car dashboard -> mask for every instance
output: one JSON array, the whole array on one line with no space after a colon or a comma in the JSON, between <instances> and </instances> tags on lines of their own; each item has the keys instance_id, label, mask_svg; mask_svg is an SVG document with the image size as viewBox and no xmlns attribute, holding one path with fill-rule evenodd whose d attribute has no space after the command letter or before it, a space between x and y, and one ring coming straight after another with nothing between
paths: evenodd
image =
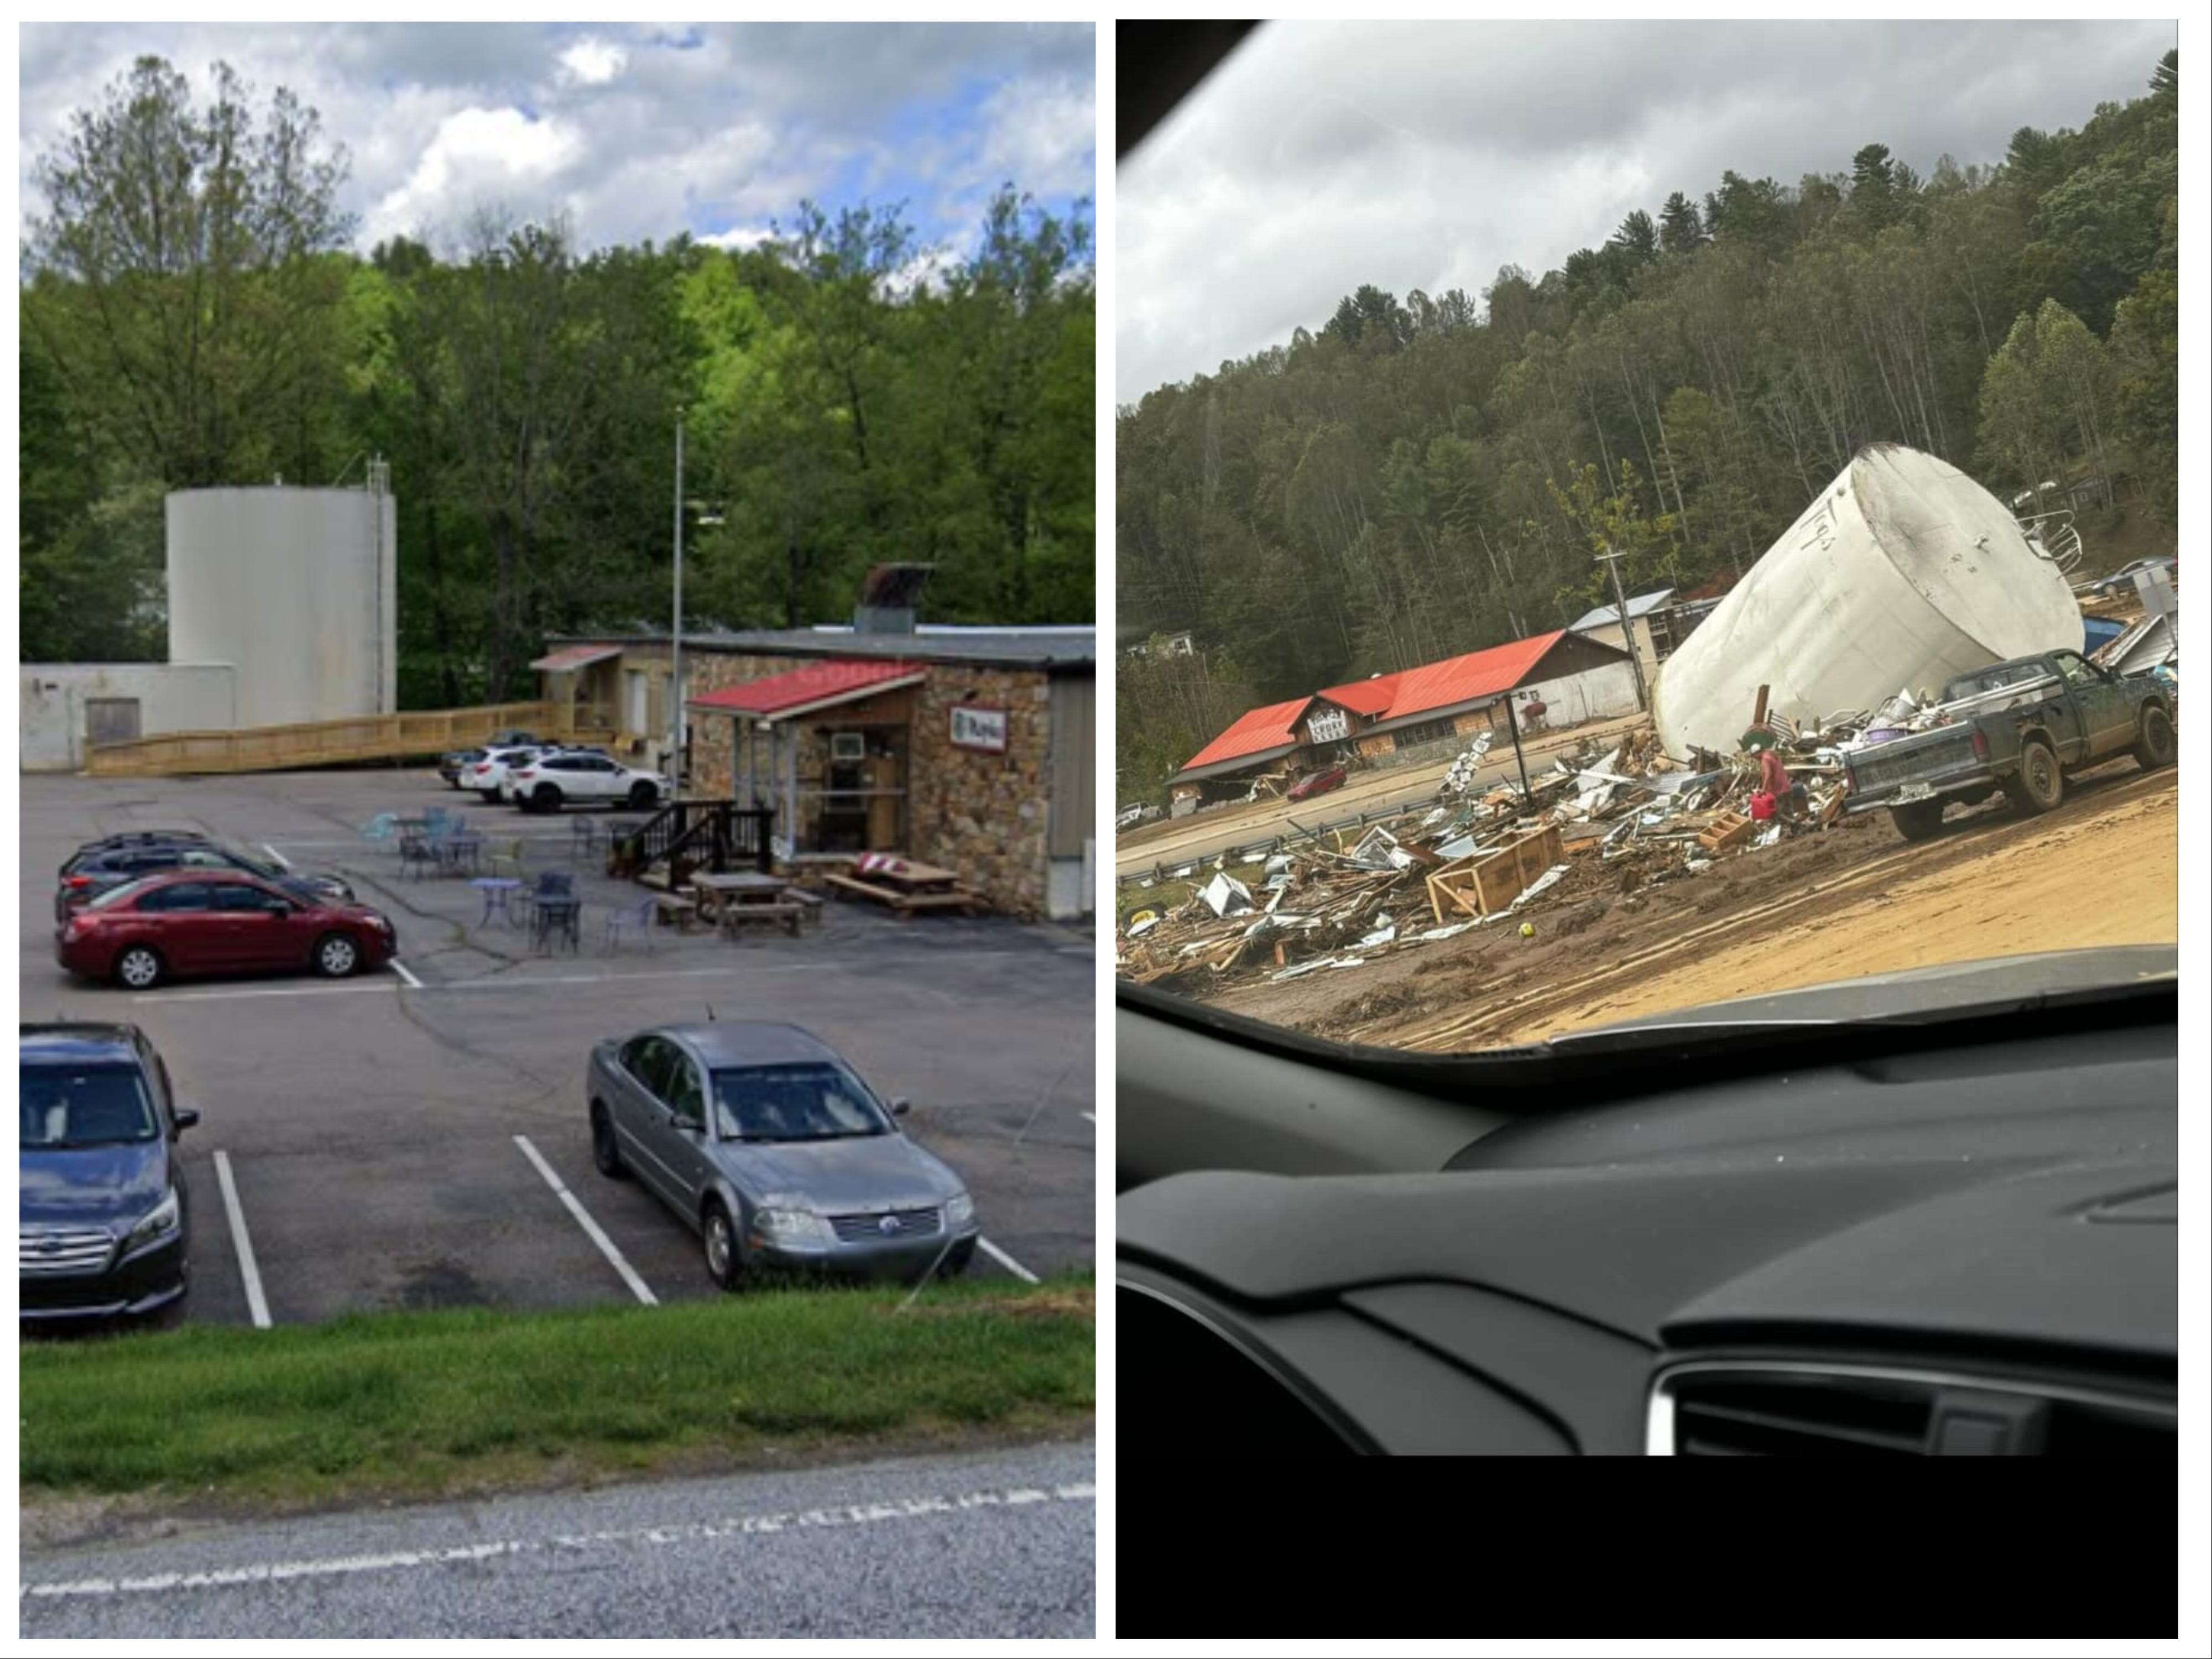
<instances>
[{"instance_id":1,"label":"car dashboard","mask_svg":"<svg viewBox=\"0 0 2212 1659\"><path fill-rule=\"evenodd\" d=\"M1119 1198L1117 1317L1122 1455L1273 1457L1365 1454L2175 1456L2178 1061L2171 1019L1885 1054L1712 1079L1693 1066L1626 1067L1611 1097L1555 1111L1493 1112L1271 1057L1261 1098L1224 1102L1223 1066L1160 1066L1159 1031L1131 1033L1125 1006L1120 1135L1139 1161L1151 1146L1256 1147L1280 1170L1201 1168L1135 1183ZM1279 1137L1225 1131L1224 1111L1275 1121ZM1378 1135L1355 1134L1364 1090ZM1422 1169L1448 1130L1463 1143ZM1361 1144L1390 1149L1362 1168Z\"/></svg>"}]
</instances>

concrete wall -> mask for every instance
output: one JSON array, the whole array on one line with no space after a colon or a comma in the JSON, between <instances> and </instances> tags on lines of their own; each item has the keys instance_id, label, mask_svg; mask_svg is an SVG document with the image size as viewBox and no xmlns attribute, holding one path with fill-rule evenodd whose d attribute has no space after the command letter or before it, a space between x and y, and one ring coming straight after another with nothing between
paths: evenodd
<instances>
[{"instance_id":1,"label":"concrete wall","mask_svg":"<svg viewBox=\"0 0 2212 1659\"><path fill-rule=\"evenodd\" d=\"M237 726L236 671L224 664L26 665L20 667L21 769L25 771L78 770L85 763L85 702L90 699L125 699L137 702L142 737L177 732L230 730Z\"/></svg>"},{"instance_id":2,"label":"concrete wall","mask_svg":"<svg viewBox=\"0 0 2212 1659\"><path fill-rule=\"evenodd\" d=\"M172 493L166 502L170 659L173 663L227 662L237 668L237 726L277 725L392 712L396 708L396 500L365 490L268 487L216 489Z\"/></svg>"}]
</instances>

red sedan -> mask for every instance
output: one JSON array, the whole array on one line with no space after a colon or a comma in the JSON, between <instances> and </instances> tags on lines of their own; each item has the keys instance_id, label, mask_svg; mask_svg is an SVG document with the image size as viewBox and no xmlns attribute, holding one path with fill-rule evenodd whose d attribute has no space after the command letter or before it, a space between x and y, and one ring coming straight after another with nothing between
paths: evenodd
<instances>
[{"instance_id":1,"label":"red sedan","mask_svg":"<svg viewBox=\"0 0 2212 1659\"><path fill-rule=\"evenodd\" d=\"M1343 785L1346 779L1346 769L1341 766L1334 766L1307 775L1287 792L1287 799L1293 801L1301 801L1333 790Z\"/></svg>"},{"instance_id":2,"label":"red sedan","mask_svg":"<svg viewBox=\"0 0 2212 1659\"><path fill-rule=\"evenodd\" d=\"M323 895L304 885L279 884L226 871L188 870L155 875L103 893L57 929L56 952L60 963L73 974L115 981L136 991L147 988L172 975L297 969L338 978L385 963L396 954L396 933L389 919L373 908Z\"/></svg>"}]
</instances>

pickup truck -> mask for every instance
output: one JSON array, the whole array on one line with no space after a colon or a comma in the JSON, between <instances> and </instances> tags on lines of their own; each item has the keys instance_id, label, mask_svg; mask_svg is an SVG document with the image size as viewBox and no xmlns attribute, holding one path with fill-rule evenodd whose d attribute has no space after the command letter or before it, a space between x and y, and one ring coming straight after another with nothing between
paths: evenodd
<instances>
[{"instance_id":1,"label":"pickup truck","mask_svg":"<svg viewBox=\"0 0 2212 1659\"><path fill-rule=\"evenodd\" d=\"M2088 662L2075 651L2057 651L2003 661L1957 678L1946 685L1932 729L1844 751L1849 812L1887 806L1901 836L1914 842L1935 834L1948 803L1981 800L2002 790L2023 811L2039 814L2059 805L2068 773L2130 752L2147 771L2173 763L2176 752L2173 702L2166 689L2149 674L2119 676Z\"/></svg>"}]
</instances>

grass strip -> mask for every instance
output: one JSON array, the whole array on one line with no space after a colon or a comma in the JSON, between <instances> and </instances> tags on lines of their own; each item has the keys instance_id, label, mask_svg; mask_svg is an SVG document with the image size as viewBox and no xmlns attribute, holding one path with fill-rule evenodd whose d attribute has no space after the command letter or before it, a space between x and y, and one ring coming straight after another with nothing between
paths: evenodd
<instances>
[{"instance_id":1,"label":"grass strip","mask_svg":"<svg viewBox=\"0 0 2212 1659\"><path fill-rule=\"evenodd\" d=\"M173 1498L428 1495L484 1483L501 1486L554 1467L570 1474L641 1471L704 1453L720 1464L823 1443L919 1438L950 1431L1070 1428L1087 1423L1094 1401L1093 1286L1088 1277L1030 1286L971 1281L932 1287L903 1313L899 1287L775 1291L653 1308L614 1306L534 1314L475 1310L353 1316L317 1326L260 1330L204 1325L110 1339L20 1344L21 1490L24 1496L130 1493Z\"/></svg>"}]
</instances>

